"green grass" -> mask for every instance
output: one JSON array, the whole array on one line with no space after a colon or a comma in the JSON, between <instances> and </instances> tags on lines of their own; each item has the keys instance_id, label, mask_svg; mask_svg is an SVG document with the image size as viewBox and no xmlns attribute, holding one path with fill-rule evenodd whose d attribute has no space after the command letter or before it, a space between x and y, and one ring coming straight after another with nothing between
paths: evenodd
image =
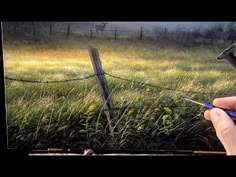
<instances>
[{"instance_id":1,"label":"green grass","mask_svg":"<svg viewBox=\"0 0 236 177\"><path fill-rule=\"evenodd\" d=\"M223 148L216 136L211 123L203 119L203 108L184 102L181 98L186 97L202 101L211 101L217 97L224 96L220 94L202 94L203 92L236 93L235 84L235 72L230 65L223 61L216 61L215 56L222 51L222 47L197 47L187 48L168 46L162 46L154 41L94 39L83 38L61 39L42 39L38 41L23 38L9 42L4 45L5 76L21 79L48 81L53 80L63 80L91 75L93 71L87 47L92 46L98 48L104 71L113 75L133 80L178 90L182 90L185 92L161 89L138 83L119 80L106 75L109 88L112 93L114 107L119 109L114 109L117 132L115 132L115 142L110 134L96 82L95 77L87 80L61 83L29 83L6 80L6 93L9 148L33 148L66 147L104 149L139 149L150 150L165 149L222 150Z\"/></svg>"}]
</instances>

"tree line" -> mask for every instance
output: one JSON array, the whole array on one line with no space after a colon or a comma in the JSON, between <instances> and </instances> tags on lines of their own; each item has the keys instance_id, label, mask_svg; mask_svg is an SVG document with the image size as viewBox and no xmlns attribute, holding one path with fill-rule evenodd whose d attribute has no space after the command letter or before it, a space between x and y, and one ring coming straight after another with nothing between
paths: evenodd
<instances>
[{"instance_id":1,"label":"tree line","mask_svg":"<svg viewBox=\"0 0 236 177\"><path fill-rule=\"evenodd\" d=\"M205 29L197 28L197 27L191 30L177 29L169 31L167 28L161 27L157 27L153 30L156 35L156 39L158 40L162 40L164 39L168 41L169 40L188 45L201 44L209 44L213 45L213 44L234 43L236 40L236 24L235 22L231 22L226 25L222 25L220 24L209 27Z\"/></svg>"}]
</instances>

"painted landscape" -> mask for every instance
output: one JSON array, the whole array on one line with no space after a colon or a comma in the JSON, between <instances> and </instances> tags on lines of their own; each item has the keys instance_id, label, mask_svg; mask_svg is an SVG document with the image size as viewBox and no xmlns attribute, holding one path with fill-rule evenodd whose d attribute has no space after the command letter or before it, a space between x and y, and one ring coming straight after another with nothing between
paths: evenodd
<instances>
[{"instance_id":1,"label":"painted landscape","mask_svg":"<svg viewBox=\"0 0 236 177\"><path fill-rule=\"evenodd\" d=\"M8 137L8 147L15 149L27 148L32 149L63 148L93 149L98 150L104 149L125 150L224 150L216 135L215 131L211 123L203 118L204 108L186 101L182 98L187 98L202 102L212 102L214 98L232 95L236 94L235 82L236 72L230 64L223 60L215 59L222 51L233 43L236 37L235 23L218 23L209 25L204 21L202 25L188 27L177 25L171 29L160 22L147 28L145 22L132 26L132 22L126 22L124 27L121 23L111 22L53 22L4 22L3 44L7 113ZM97 49L101 62L113 106L110 110L104 108L105 102L101 97L101 93L88 48L89 46ZM113 111L113 132L109 126L106 112ZM126 27L130 25L133 29Z\"/></svg>"}]
</instances>

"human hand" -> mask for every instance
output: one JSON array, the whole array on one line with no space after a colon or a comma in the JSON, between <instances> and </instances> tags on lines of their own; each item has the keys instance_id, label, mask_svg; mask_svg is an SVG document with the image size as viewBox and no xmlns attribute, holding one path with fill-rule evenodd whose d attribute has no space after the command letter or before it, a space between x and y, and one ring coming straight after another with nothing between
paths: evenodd
<instances>
[{"instance_id":1,"label":"human hand","mask_svg":"<svg viewBox=\"0 0 236 177\"><path fill-rule=\"evenodd\" d=\"M218 137L223 145L227 153L227 155L236 155L236 127L232 119L221 109L217 108L213 108L213 109L205 111L204 116L207 120L211 120L216 131L216 133ZM236 97L223 97L225 98L220 98L214 99L213 104L215 106L236 111Z\"/></svg>"}]
</instances>

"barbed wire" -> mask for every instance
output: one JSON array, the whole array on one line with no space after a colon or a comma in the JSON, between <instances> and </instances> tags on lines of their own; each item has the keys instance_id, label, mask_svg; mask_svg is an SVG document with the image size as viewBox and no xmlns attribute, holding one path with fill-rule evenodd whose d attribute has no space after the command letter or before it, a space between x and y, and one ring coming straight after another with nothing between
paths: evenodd
<instances>
[{"instance_id":1,"label":"barbed wire","mask_svg":"<svg viewBox=\"0 0 236 177\"><path fill-rule=\"evenodd\" d=\"M148 86L157 88L162 89L174 91L183 92L191 93L210 94L221 94L219 95L232 94L230 95L236 94L236 93L225 93L221 92L223 93L219 92L208 92L192 91L182 90L178 89L174 89L169 87L165 87L161 86L148 83L137 81L129 79L124 78L117 76L115 76L106 72L103 73L109 76L117 79L122 80L129 82L132 82L144 85L147 85Z\"/></svg>"},{"instance_id":2,"label":"barbed wire","mask_svg":"<svg viewBox=\"0 0 236 177\"><path fill-rule=\"evenodd\" d=\"M192 93L197 94L205 94L214 95L212 94L219 95L236 95L236 93L232 93L214 92L207 92L193 91L177 89L172 88L168 87L164 87L159 85L156 85L139 81L137 81L113 75L104 71L100 74L95 74L87 76L82 78L78 78L63 80L58 80L46 81L34 80L22 79L7 77L4 78L7 80L17 81L20 82L37 83L52 83L69 82L74 81L85 80L96 76L97 75L107 75L113 78L115 78L117 79L140 84L147 86L153 87L155 88L168 90L178 92Z\"/></svg>"},{"instance_id":3,"label":"barbed wire","mask_svg":"<svg viewBox=\"0 0 236 177\"><path fill-rule=\"evenodd\" d=\"M76 81L89 79L90 78L95 77L95 74L91 75L81 78L77 78L64 80L58 80L46 81L34 80L20 79L8 77L5 77L5 79L15 81L21 82L36 83L52 83L67 82Z\"/></svg>"}]
</instances>

